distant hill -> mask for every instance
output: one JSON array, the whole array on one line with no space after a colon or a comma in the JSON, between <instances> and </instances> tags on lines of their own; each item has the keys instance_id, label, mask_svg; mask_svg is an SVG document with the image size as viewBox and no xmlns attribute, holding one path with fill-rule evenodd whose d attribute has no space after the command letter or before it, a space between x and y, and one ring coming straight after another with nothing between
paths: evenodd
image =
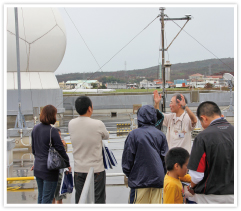
<instances>
[{"instance_id":1,"label":"distant hill","mask_svg":"<svg viewBox=\"0 0 241 211\"><path fill-rule=\"evenodd\" d=\"M95 79L105 83L106 82L115 82L113 81L122 82L137 82L141 81L144 77L149 80L157 79L157 77L159 66L154 66L148 68L124 71L124 70L112 72L107 72L85 73L73 73L58 75L56 75L58 82L66 81L71 80L84 80L88 79L91 80ZM199 61L184 63L179 63L171 65L171 81L178 79L188 79L191 74L199 73L205 75L210 75L209 72L213 75L220 74L227 72L234 74L234 58L223 58L221 59L211 59Z\"/></svg>"}]
</instances>

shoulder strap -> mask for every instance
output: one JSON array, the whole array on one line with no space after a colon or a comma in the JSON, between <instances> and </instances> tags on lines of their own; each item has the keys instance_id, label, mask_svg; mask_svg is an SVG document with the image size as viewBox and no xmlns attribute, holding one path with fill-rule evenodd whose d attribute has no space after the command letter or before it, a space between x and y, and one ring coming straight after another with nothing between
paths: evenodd
<instances>
[{"instance_id":1,"label":"shoulder strap","mask_svg":"<svg viewBox=\"0 0 241 211\"><path fill-rule=\"evenodd\" d=\"M51 125L50 134L50 145L49 143L50 147L52 146L51 137L51 131L53 127ZM56 151L61 157L65 162L70 162L66 160Z\"/></svg>"},{"instance_id":2,"label":"shoulder strap","mask_svg":"<svg viewBox=\"0 0 241 211\"><path fill-rule=\"evenodd\" d=\"M50 147L52 146L51 137L51 131L53 127L51 125L50 134L50 145L49 143Z\"/></svg>"}]
</instances>

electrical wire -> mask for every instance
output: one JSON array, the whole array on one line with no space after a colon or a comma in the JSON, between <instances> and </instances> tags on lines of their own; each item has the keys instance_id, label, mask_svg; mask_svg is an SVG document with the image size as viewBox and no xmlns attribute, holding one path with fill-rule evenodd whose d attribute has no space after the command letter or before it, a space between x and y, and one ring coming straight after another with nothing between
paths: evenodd
<instances>
[{"instance_id":1,"label":"electrical wire","mask_svg":"<svg viewBox=\"0 0 241 211\"><path fill-rule=\"evenodd\" d=\"M93 77L95 73L96 73L100 70L102 70L101 68L105 66L108 63L118 54L126 47L138 36L147 28L159 17L159 15L153 20L145 27L136 35L123 47L116 53L105 63L100 67L99 63L98 63L93 54L89 48L87 44L84 40L77 28L76 26L67 12L65 8L64 8L71 21L75 27L82 39L86 45L86 46L91 53L94 58L96 61L99 67L99 69L91 75L90 76L90 77L86 79L84 83L88 80ZM65 102L65 101L68 97L66 97L61 103L56 106L57 109L61 104ZM24 135L23 133L23 137L28 135L31 131L27 131ZM76 92L78 90L77 88L72 92ZM123 104L118 95L117 96L121 102Z\"/></svg>"},{"instance_id":2,"label":"electrical wire","mask_svg":"<svg viewBox=\"0 0 241 211\"><path fill-rule=\"evenodd\" d=\"M87 78L83 84L88 80L94 76L100 69L101 71L103 67L108 63L118 54L125 48L138 36L148 27L159 17L159 15L153 20L136 35L116 53L106 62L100 67L100 66L93 54L89 48L87 44L84 40L82 36L78 30L76 26L67 12L66 9L65 10L69 17L71 21L74 25L80 36L84 42L86 46L94 58L99 67L99 69ZM62 102L57 106L57 107L63 103L67 98ZM72 92L76 92L77 91L77 87L76 89Z\"/></svg>"},{"instance_id":3,"label":"electrical wire","mask_svg":"<svg viewBox=\"0 0 241 211\"><path fill-rule=\"evenodd\" d=\"M195 38L186 31L184 29L182 30L192 38L204 48L214 56L220 61L227 67L232 71L234 70L225 63L218 57L208 49ZM173 20L172 20L177 26L181 28L181 26L180 26Z\"/></svg>"},{"instance_id":4,"label":"electrical wire","mask_svg":"<svg viewBox=\"0 0 241 211\"><path fill-rule=\"evenodd\" d=\"M64 9L65 11L72 23L80 36L84 43L87 48L91 54L97 64L102 71L103 71L100 66L94 55L88 46L82 35L80 33L78 29L71 18L66 9L65 7Z\"/></svg>"}]
</instances>

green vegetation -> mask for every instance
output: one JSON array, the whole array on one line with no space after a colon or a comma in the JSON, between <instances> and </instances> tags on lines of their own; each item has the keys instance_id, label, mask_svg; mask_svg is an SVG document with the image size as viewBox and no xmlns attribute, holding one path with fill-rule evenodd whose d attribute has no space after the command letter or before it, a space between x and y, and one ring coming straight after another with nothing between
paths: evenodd
<instances>
[{"instance_id":1,"label":"green vegetation","mask_svg":"<svg viewBox=\"0 0 241 211\"><path fill-rule=\"evenodd\" d=\"M110 83L116 83L114 82L121 83L125 83L125 80L121 79L111 76L105 76L100 78L99 77L99 81L103 83L103 84Z\"/></svg>"},{"instance_id":2,"label":"green vegetation","mask_svg":"<svg viewBox=\"0 0 241 211\"><path fill-rule=\"evenodd\" d=\"M97 89L98 87L96 83L91 83L91 86L94 88L92 89Z\"/></svg>"},{"instance_id":3,"label":"green vegetation","mask_svg":"<svg viewBox=\"0 0 241 211\"><path fill-rule=\"evenodd\" d=\"M210 83L207 83L204 88L210 89L214 87L214 85Z\"/></svg>"},{"instance_id":4,"label":"green vegetation","mask_svg":"<svg viewBox=\"0 0 241 211\"><path fill-rule=\"evenodd\" d=\"M150 81L153 81L153 79L157 79L157 74L159 70L159 66L155 66L141 69L124 71L124 70L109 72L82 73L73 73L58 75L56 75L58 82L66 81L71 80L91 80L95 79L103 83L103 84L108 83L114 82L121 83L138 83L145 78ZM218 59L210 59L201 61L197 61L185 63L172 64L171 69L171 81L178 79L188 79L191 74L199 73L205 75L209 75L209 70L211 70L211 74L214 75L216 74L221 75L226 72L234 74L234 58L221 58L222 62Z\"/></svg>"}]
</instances>

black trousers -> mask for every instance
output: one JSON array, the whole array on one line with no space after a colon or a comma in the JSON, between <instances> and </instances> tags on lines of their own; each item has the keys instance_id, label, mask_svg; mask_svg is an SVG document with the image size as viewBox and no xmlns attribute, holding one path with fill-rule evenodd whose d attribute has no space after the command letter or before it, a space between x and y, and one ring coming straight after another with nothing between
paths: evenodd
<instances>
[{"instance_id":1,"label":"black trousers","mask_svg":"<svg viewBox=\"0 0 241 211\"><path fill-rule=\"evenodd\" d=\"M105 169L104 171L96 173L94 173L94 180L95 198L95 203L98 204L105 204L106 202L106 174ZM87 173L84 173L74 172L74 183L76 192L75 193L75 204L78 204L83 188L87 175Z\"/></svg>"}]
</instances>

